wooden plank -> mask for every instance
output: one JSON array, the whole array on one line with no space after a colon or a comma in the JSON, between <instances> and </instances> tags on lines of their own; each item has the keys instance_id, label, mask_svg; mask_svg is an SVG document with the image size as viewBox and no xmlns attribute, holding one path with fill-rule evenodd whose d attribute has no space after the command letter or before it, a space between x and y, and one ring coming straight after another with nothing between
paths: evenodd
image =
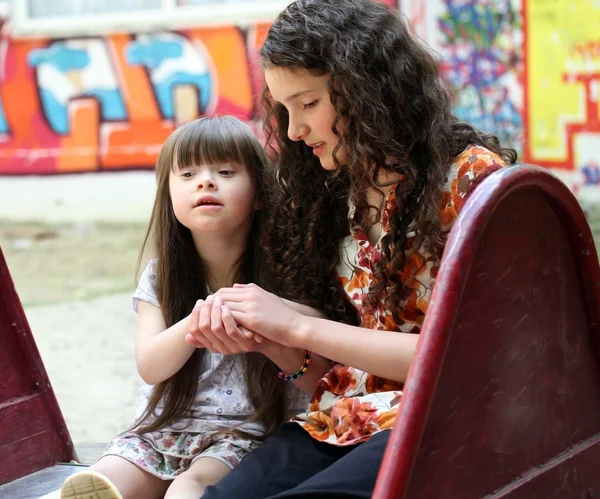
<instances>
[{"instance_id":1,"label":"wooden plank","mask_svg":"<svg viewBox=\"0 0 600 499\"><path fill-rule=\"evenodd\" d=\"M0 484L5 483L53 465L57 463L56 456L62 454L62 444L57 435L52 430L47 430L43 432L35 435L32 438L28 438L0 447Z\"/></svg>"},{"instance_id":2,"label":"wooden plank","mask_svg":"<svg viewBox=\"0 0 600 499\"><path fill-rule=\"evenodd\" d=\"M68 464L60 464L42 470L4 485L0 486L0 498L15 499L37 499L44 495L59 489L66 478L79 471L86 468L85 466Z\"/></svg>"},{"instance_id":3,"label":"wooden plank","mask_svg":"<svg viewBox=\"0 0 600 499\"><path fill-rule=\"evenodd\" d=\"M10 400L0 405L0 426L3 432L3 437L0 443L0 449L13 442L22 440L31 437L48 429L52 424L41 393L35 393L28 396Z\"/></svg>"},{"instance_id":4,"label":"wooden plank","mask_svg":"<svg viewBox=\"0 0 600 499\"><path fill-rule=\"evenodd\" d=\"M580 497L591 498L600 496L600 476L595 465L600 461L600 436L596 435L595 437L578 445L528 473L520 479L489 496L492 499L500 498L521 499L561 499L567 497Z\"/></svg>"},{"instance_id":5,"label":"wooden plank","mask_svg":"<svg viewBox=\"0 0 600 499\"><path fill-rule=\"evenodd\" d=\"M10 481L61 461L66 462L76 459L72 442L25 315L16 291L5 260L0 248L0 381L0 455L0 484Z\"/></svg>"},{"instance_id":6,"label":"wooden plank","mask_svg":"<svg viewBox=\"0 0 600 499\"><path fill-rule=\"evenodd\" d=\"M18 349L15 338L13 337L12 324L4 309L0 309L0 343L2 346L0 349L0 379L3 381L0 384L0 403L8 399L25 395L31 392L31 384L24 374L23 363L25 362Z\"/></svg>"}]
</instances>

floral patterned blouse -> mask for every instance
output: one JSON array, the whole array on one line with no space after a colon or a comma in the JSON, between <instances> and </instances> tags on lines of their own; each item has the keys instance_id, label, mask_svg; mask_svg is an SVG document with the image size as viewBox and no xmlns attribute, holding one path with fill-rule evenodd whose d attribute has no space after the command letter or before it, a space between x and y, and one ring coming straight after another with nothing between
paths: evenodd
<instances>
[{"instance_id":1,"label":"floral patterned blouse","mask_svg":"<svg viewBox=\"0 0 600 499\"><path fill-rule=\"evenodd\" d=\"M366 440L375 433L392 428L403 389L402 383L384 379L346 365L337 364L318 382L307 412L298 415L293 419L318 440L341 446L355 444ZM382 217L382 234L375 247L371 244L365 232L354 220L355 207L350 204L349 219L351 233L343 242L341 263L338 269L339 277L348 296L357 307L361 320L361 327L418 334L421 329L439 266L433 257L424 251L418 251L409 256L402 278L403 282L413 290L405 301L401 302L400 323L395 321L390 310L385 307L385 291L374 311L363 307L363 298L367 294L373 279L373 266L382 258L381 241L389 229L389 220L396 206L394 188L386 199ZM477 177L482 178L507 164L499 155L479 146L469 146L455 161L449 171L441 205L441 214L443 229L449 231ZM413 234L409 231L407 245Z\"/></svg>"}]
</instances>

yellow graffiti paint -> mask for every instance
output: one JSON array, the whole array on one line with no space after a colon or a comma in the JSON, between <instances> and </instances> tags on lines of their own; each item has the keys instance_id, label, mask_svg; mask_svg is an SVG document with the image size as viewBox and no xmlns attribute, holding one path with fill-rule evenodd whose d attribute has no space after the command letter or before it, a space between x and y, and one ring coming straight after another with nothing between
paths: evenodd
<instances>
[{"instance_id":1,"label":"yellow graffiti paint","mask_svg":"<svg viewBox=\"0 0 600 499\"><path fill-rule=\"evenodd\" d=\"M530 160L564 163L568 158L566 125L571 124L584 124L586 120L586 90L584 85L576 80L577 75L589 75L600 72L600 0L523 0L527 25L526 48L528 140Z\"/></svg>"}]
</instances>

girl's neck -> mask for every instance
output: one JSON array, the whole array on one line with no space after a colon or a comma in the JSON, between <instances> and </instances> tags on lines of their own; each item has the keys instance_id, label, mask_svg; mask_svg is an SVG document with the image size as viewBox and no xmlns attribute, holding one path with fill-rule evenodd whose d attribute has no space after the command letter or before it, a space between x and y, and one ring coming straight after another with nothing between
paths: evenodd
<instances>
[{"instance_id":1,"label":"girl's neck","mask_svg":"<svg viewBox=\"0 0 600 499\"><path fill-rule=\"evenodd\" d=\"M201 259L206 273L206 282L210 290L214 292L223 287L231 287L236 281L248 241L248 231L244 230L240 228L236 233L225 237L219 237L218 235L192 234L197 252Z\"/></svg>"}]
</instances>

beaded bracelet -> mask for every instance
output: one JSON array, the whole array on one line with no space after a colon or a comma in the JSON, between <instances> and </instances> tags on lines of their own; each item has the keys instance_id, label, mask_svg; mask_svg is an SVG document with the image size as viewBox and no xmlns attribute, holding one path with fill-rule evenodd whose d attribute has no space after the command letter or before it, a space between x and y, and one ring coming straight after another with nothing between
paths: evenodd
<instances>
[{"instance_id":1,"label":"beaded bracelet","mask_svg":"<svg viewBox=\"0 0 600 499\"><path fill-rule=\"evenodd\" d=\"M307 371L309 366L311 362L310 358L311 356L311 351L307 350L306 349L305 354L304 361L302 366L298 372L294 374L287 374L283 371L278 372L278 377L286 381L292 381L302 376Z\"/></svg>"}]
</instances>

